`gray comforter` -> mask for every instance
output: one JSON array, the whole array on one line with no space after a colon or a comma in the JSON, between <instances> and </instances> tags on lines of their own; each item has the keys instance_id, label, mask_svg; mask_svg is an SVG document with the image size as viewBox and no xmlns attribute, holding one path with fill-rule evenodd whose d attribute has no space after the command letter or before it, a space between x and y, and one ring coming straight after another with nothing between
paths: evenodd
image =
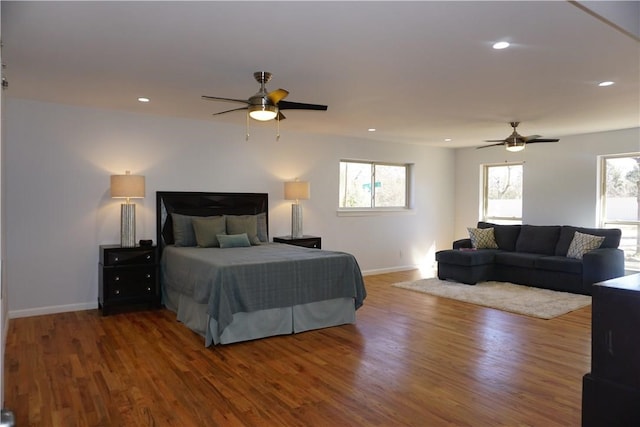
<instances>
[{"instance_id":1,"label":"gray comforter","mask_svg":"<svg viewBox=\"0 0 640 427\"><path fill-rule=\"evenodd\" d=\"M347 253L313 249L277 243L271 243L245 248L203 248L167 246L163 251L161 262L161 285L190 297L197 302L208 305L208 314L218 322L218 327L220 334L232 320L233 314L240 312L251 312L266 309L286 307L337 298L352 297L357 310L363 303L366 293L360 269L354 257Z\"/></svg>"}]
</instances>

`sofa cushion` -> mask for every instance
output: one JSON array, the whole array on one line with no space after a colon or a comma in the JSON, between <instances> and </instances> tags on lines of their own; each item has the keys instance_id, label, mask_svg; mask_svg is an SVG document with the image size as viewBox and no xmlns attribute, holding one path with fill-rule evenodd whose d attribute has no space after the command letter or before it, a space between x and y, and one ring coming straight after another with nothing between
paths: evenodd
<instances>
[{"instance_id":1,"label":"sofa cushion","mask_svg":"<svg viewBox=\"0 0 640 427\"><path fill-rule=\"evenodd\" d=\"M531 268L535 268L535 264L538 259L542 257L542 255L530 253L511 252L504 251L496 254L495 259L496 264L518 267Z\"/></svg>"},{"instance_id":2,"label":"sofa cushion","mask_svg":"<svg viewBox=\"0 0 640 427\"><path fill-rule=\"evenodd\" d=\"M549 255L554 255L561 229L561 226L544 226L522 225L516 244L516 251L529 253Z\"/></svg>"},{"instance_id":3,"label":"sofa cushion","mask_svg":"<svg viewBox=\"0 0 640 427\"><path fill-rule=\"evenodd\" d=\"M596 236L604 236L605 238L600 247L603 248L618 248L621 240L621 229L588 228L569 226L562 226L559 239L555 251L555 255L562 256L566 256L570 245L574 237L576 231L584 234L588 234Z\"/></svg>"},{"instance_id":4,"label":"sofa cushion","mask_svg":"<svg viewBox=\"0 0 640 427\"><path fill-rule=\"evenodd\" d=\"M477 228L467 228L473 248L480 249L499 249L495 239L494 234L494 228L487 228L483 229Z\"/></svg>"},{"instance_id":5,"label":"sofa cushion","mask_svg":"<svg viewBox=\"0 0 640 427\"><path fill-rule=\"evenodd\" d=\"M581 260L569 258L562 256L542 256L535 261L535 267L540 269L575 274L582 274L582 264Z\"/></svg>"},{"instance_id":6,"label":"sofa cushion","mask_svg":"<svg viewBox=\"0 0 640 427\"><path fill-rule=\"evenodd\" d=\"M495 241L500 249L508 251L515 251L517 241L520 231L521 225L502 225L479 221L477 225L478 228L494 228Z\"/></svg>"},{"instance_id":7,"label":"sofa cushion","mask_svg":"<svg viewBox=\"0 0 640 427\"><path fill-rule=\"evenodd\" d=\"M494 257L499 250L489 249L481 249L479 250L444 250L436 252L436 260L439 262L464 266L472 266L477 265L490 264L494 262Z\"/></svg>"}]
</instances>

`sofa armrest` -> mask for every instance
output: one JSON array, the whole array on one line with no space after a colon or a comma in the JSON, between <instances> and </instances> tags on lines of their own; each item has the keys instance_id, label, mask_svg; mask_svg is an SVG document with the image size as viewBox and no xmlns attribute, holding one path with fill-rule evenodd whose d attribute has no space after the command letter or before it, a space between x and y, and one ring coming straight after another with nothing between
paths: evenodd
<instances>
[{"instance_id":1,"label":"sofa armrest","mask_svg":"<svg viewBox=\"0 0 640 427\"><path fill-rule=\"evenodd\" d=\"M466 238L464 239L460 239L453 242L453 249L468 248L472 248L471 238Z\"/></svg>"},{"instance_id":2,"label":"sofa armrest","mask_svg":"<svg viewBox=\"0 0 640 427\"><path fill-rule=\"evenodd\" d=\"M625 272L624 267L624 253L621 249L607 248L600 248L588 252L583 255L583 284L590 295L591 293L591 285L594 283L618 277L624 276Z\"/></svg>"}]
</instances>

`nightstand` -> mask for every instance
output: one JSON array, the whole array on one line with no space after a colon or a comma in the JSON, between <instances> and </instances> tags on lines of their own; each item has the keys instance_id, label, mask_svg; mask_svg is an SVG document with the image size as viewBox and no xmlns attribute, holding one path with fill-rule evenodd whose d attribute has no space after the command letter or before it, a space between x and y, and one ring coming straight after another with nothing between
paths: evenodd
<instances>
[{"instance_id":1,"label":"nightstand","mask_svg":"<svg viewBox=\"0 0 640 427\"><path fill-rule=\"evenodd\" d=\"M116 309L145 305L151 308L159 307L158 265L157 260L157 251L155 246L144 246L129 248L124 248L119 245L100 245L99 305L103 315L107 315Z\"/></svg>"},{"instance_id":2,"label":"nightstand","mask_svg":"<svg viewBox=\"0 0 640 427\"><path fill-rule=\"evenodd\" d=\"M311 248L321 249L321 237L305 235L299 238L295 238L290 235L286 236L273 237L273 241L277 243L282 243L299 246Z\"/></svg>"}]
</instances>

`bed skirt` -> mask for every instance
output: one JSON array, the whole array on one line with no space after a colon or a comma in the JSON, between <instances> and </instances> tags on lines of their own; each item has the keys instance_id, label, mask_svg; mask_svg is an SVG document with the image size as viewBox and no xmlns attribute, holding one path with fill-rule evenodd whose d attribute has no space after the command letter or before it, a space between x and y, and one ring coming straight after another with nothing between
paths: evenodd
<instances>
[{"instance_id":1,"label":"bed skirt","mask_svg":"<svg viewBox=\"0 0 640 427\"><path fill-rule=\"evenodd\" d=\"M355 306L353 298L339 298L282 308L267 309L249 313L243 312L233 314L233 321L219 334L216 320L207 315L207 304L201 304L196 302L191 298L180 293L163 288L163 302L166 308L176 313L178 321L205 338L205 346L221 344L227 344L278 335L284 335L346 324L355 323Z\"/></svg>"}]
</instances>

